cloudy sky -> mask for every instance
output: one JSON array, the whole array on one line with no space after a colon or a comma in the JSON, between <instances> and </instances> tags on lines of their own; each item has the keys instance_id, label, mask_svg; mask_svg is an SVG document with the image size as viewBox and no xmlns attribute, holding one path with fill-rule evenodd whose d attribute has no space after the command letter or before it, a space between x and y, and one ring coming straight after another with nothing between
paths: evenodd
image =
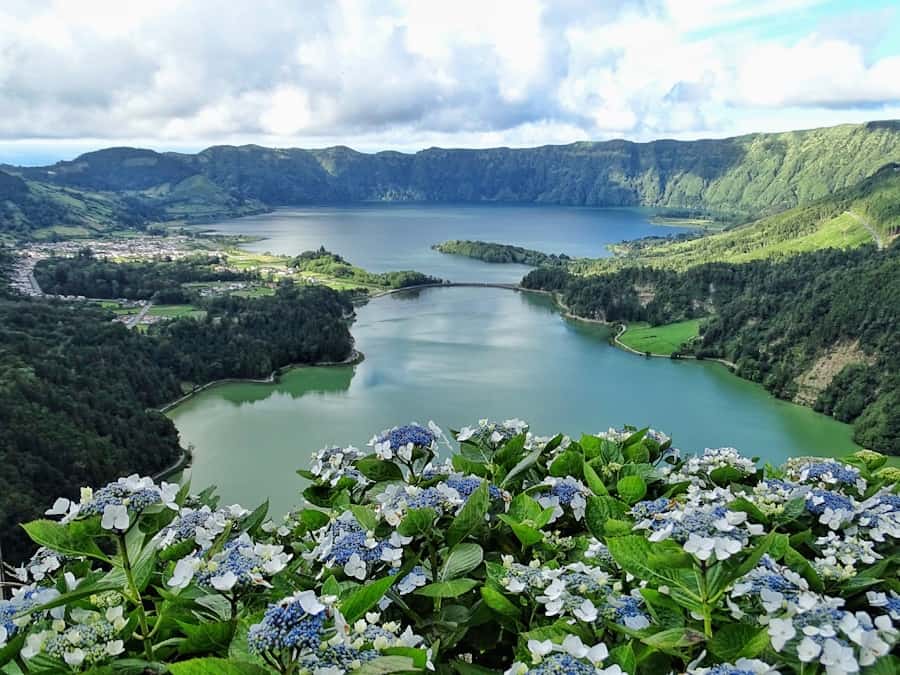
<instances>
[{"instance_id":1,"label":"cloudy sky","mask_svg":"<svg viewBox=\"0 0 900 675\"><path fill-rule=\"evenodd\" d=\"M890 0L341 0L143 0L2 0L0 7L0 162L38 163L73 156L84 150L111 145L137 145L159 149L196 150L219 142L310 147L344 144L363 150L537 145L581 140L721 137L759 130L782 130L900 117L900 4Z\"/></svg>"}]
</instances>

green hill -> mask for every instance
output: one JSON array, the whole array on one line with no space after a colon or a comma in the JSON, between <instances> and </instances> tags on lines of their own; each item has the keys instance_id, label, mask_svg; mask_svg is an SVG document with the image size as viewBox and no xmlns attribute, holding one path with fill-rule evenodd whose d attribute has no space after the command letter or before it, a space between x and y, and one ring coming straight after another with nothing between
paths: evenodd
<instances>
[{"instance_id":1,"label":"green hill","mask_svg":"<svg viewBox=\"0 0 900 675\"><path fill-rule=\"evenodd\" d=\"M386 152L364 154L342 146L319 150L265 148L258 146L215 146L196 154L160 153L144 149L114 148L88 153L74 160L43 167L5 167L30 185L39 183L107 199L128 199L120 206L124 213L138 219L208 218L245 213L282 205L376 201L482 202L541 203L596 206L646 206L682 210L743 221L811 203L863 181L888 162L900 162L900 120L773 134L756 134L726 139L637 143L621 140L519 149L501 148L478 150L432 148L413 154ZM3 217L2 228L11 229L10 222L34 228L27 217Z\"/></svg>"},{"instance_id":2,"label":"green hill","mask_svg":"<svg viewBox=\"0 0 900 675\"><path fill-rule=\"evenodd\" d=\"M600 272L630 265L641 265L680 270L708 262L723 262L740 263L759 259L780 258L799 253L827 248L851 248L874 242L882 247L900 232L900 164L890 163L860 183L805 206L799 207L718 233L680 241L649 239L616 246L617 258L591 261L576 261L569 266L573 272L585 274Z\"/></svg>"}]
</instances>

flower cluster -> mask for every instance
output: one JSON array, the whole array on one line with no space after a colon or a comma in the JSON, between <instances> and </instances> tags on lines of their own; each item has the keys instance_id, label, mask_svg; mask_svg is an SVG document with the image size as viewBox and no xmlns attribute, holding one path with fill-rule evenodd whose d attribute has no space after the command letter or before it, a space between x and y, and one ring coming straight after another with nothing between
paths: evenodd
<instances>
[{"instance_id":1,"label":"flower cluster","mask_svg":"<svg viewBox=\"0 0 900 675\"><path fill-rule=\"evenodd\" d=\"M759 624L766 625L773 649L777 652L785 652L804 663L816 662L824 666L828 675L841 675L858 672L860 666L870 665L878 658L889 653L893 644L897 642L897 632L889 615L872 616L864 611L853 612L843 609L844 600L811 592L805 579L790 569L775 562L768 556L763 556L758 566L738 581L731 591L728 603L734 617L745 621L750 617L757 617Z\"/></svg>"},{"instance_id":2,"label":"flower cluster","mask_svg":"<svg viewBox=\"0 0 900 675\"><path fill-rule=\"evenodd\" d=\"M74 623L68 623L63 619L56 619L51 622L49 627L42 631L29 634L21 653L27 661L41 653L62 660L69 666L76 669L87 668L103 663L124 652L124 642L119 635L127 624L123 614L123 607L118 605L108 608L103 614L93 611L83 610L73 613L76 619Z\"/></svg>"},{"instance_id":3,"label":"flower cluster","mask_svg":"<svg viewBox=\"0 0 900 675\"><path fill-rule=\"evenodd\" d=\"M861 571L857 567L860 563L870 565L883 557L875 551L875 543L866 538L848 534L839 535L834 532L829 532L824 536L818 538L815 542L822 555L814 560L814 566L819 575L824 579L840 580L852 578Z\"/></svg>"},{"instance_id":4,"label":"flower cluster","mask_svg":"<svg viewBox=\"0 0 900 675\"><path fill-rule=\"evenodd\" d=\"M559 645L550 640L529 640L527 644L529 655L529 663L515 662L503 675L554 675L558 674L575 675L623 675L621 668L617 663L606 667L601 667L604 660L608 659L609 651L605 644L601 643L588 647L577 635L569 635Z\"/></svg>"},{"instance_id":5,"label":"flower cluster","mask_svg":"<svg viewBox=\"0 0 900 675\"><path fill-rule=\"evenodd\" d=\"M866 492L867 481L861 477L859 469L836 461L824 461L818 458L800 457L788 459L784 468L784 472L787 479L794 482L827 490L837 487L854 489L860 493Z\"/></svg>"},{"instance_id":6,"label":"flower cluster","mask_svg":"<svg viewBox=\"0 0 900 675\"><path fill-rule=\"evenodd\" d=\"M882 543L886 541L886 537L893 539L900 539L900 496L891 492L888 488L884 488L857 506L855 521L861 531L865 532L866 536L875 542Z\"/></svg>"},{"instance_id":7,"label":"flower cluster","mask_svg":"<svg viewBox=\"0 0 900 675\"><path fill-rule=\"evenodd\" d=\"M442 431L433 422L429 422L428 429L415 423L386 430L374 436L369 443L378 458L384 460L392 460L395 455L400 459L407 462L412 461L413 449L418 448L432 451L436 449L437 439L443 437Z\"/></svg>"},{"instance_id":8,"label":"flower cluster","mask_svg":"<svg viewBox=\"0 0 900 675\"><path fill-rule=\"evenodd\" d=\"M42 581L48 576L60 568L65 559L65 557L45 547L40 547L33 555L29 561L14 569L14 574L18 580L23 583L27 583L31 581L38 582Z\"/></svg>"},{"instance_id":9,"label":"flower cluster","mask_svg":"<svg viewBox=\"0 0 900 675\"><path fill-rule=\"evenodd\" d=\"M639 520L634 529L650 531L649 540L655 542L670 538L681 544L686 552L694 555L702 561L723 561L736 554L746 547L750 538L763 533L763 525L747 523L747 513L729 510L726 505L735 499L729 490L721 488L707 490L691 485L683 501L662 498L657 500L640 502L632 508L632 515Z\"/></svg>"},{"instance_id":10,"label":"flower cluster","mask_svg":"<svg viewBox=\"0 0 900 675\"><path fill-rule=\"evenodd\" d=\"M351 445L345 448L337 447L328 447L321 449L312 455L312 461L310 472L315 478L332 486L336 485L342 478L349 478L362 485L367 485L370 481L355 468L354 462L364 457L365 453Z\"/></svg>"},{"instance_id":11,"label":"flower cluster","mask_svg":"<svg viewBox=\"0 0 900 675\"><path fill-rule=\"evenodd\" d=\"M209 556L199 553L182 558L176 564L168 585L175 588L185 588L194 579L201 585L223 592L254 585L267 585L267 579L284 569L292 558L292 554L286 553L283 546L254 542L248 534L244 533L225 543L220 550Z\"/></svg>"},{"instance_id":12,"label":"flower cluster","mask_svg":"<svg viewBox=\"0 0 900 675\"><path fill-rule=\"evenodd\" d=\"M468 441L477 444L497 446L520 434L527 432L529 427L527 423L518 419L511 419L501 422L492 422L487 419L480 419L475 427L467 426L460 429L456 436L459 443Z\"/></svg>"},{"instance_id":13,"label":"flower cluster","mask_svg":"<svg viewBox=\"0 0 900 675\"><path fill-rule=\"evenodd\" d=\"M457 513L482 482L481 478L459 474L452 474L448 478L427 487L404 484L392 484L375 497L376 513L390 525L395 526L399 524L409 509L432 508L440 515ZM489 486L489 492L492 500L501 500L506 504L511 497L495 486Z\"/></svg>"},{"instance_id":14,"label":"flower cluster","mask_svg":"<svg viewBox=\"0 0 900 675\"><path fill-rule=\"evenodd\" d=\"M621 595L622 583L612 578L605 569L576 562L558 568L542 567L539 561L533 560L527 565L516 562L506 555L503 559L503 572L497 581L503 589L512 594L526 594L542 607L544 614L549 617L569 615L586 622L595 622L601 614L609 620L634 630L640 630L650 625L650 619L642 607L643 601L639 594L632 596Z\"/></svg>"},{"instance_id":15,"label":"flower cluster","mask_svg":"<svg viewBox=\"0 0 900 675\"><path fill-rule=\"evenodd\" d=\"M379 613L368 613L350 626L335 607L336 596L318 596L312 591L302 591L268 606L261 622L251 626L248 632L248 644L251 650L274 665L296 663L312 672L325 674L349 672L378 657L381 650L392 648L414 648L422 643L422 638L396 622L382 622Z\"/></svg>"},{"instance_id":16,"label":"flower cluster","mask_svg":"<svg viewBox=\"0 0 900 675\"><path fill-rule=\"evenodd\" d=\"M703 667L691 664L687 670L686 675L780 675L779 671L764 661L757 659L740 658L733 663L728 662L714 665L714 666Z\"/></svg>"},{"instance_id":17,"label":"flower cluster","mask_svg":"<svg viewBox=\"0 0 900 675\"><path fill-rule=\"evenodd\" d=\"M399 567L403 556L403 546L411 541L409 537L404 537L395 532L385 539L378 539L373 532L367 531L350 511L346 511L316 533L316 547L304 555L307 559L318 561L329 567L341 567L346 575L360 580L366 579L375 568L380 566L387 569Z\"/></svg>"},{"instance_id":18,"label":"flower cluster","mask_svg":"<svg viewBox=\"0 0 900 675\"><path fill-rule=\"evenodd\" d=\"M677 468L664 468L663 473L667 481L671 484L682 482L689 482L693 484L710 487L714 485L711 476L716 470L725 469L730 469L743 476L752 475L756 470L755 464L749 459L742 456L735 448L726 447L712 449L707 447L702 454L689 457Z\"/></svg>"},{"instance_id":19,"label":"flower cluster","mask_svg":"<svg viewBox=\"0 0 900 675\"><path fill-rule=\"evenodd\" d=\"M160 548L164 549L190 540L202 549L211 547L215 539L229 527L233 526L242 518L246 516L249 512L238 504L213 510L208 505L204 505L199 508L181 508L178 517L156 535Z\"/></svg>"},{"instance_id":20,"label":"flower cluster","mask_svg":"<svg viewBox=\"0 0 900 675\"><path fill-rule=\"evenodd\" d=\"M31 585L15 589L11 599L0 599L0 648L5 647L8 641L34 621L41 618L33 613L25 614L30 610L52 601L61 595L56 589ZM62 616L61 610L56 609L51 612L56 616Z\"/></svg>"},{"instance_id":21,"label":"flower cluster","mask_svg":"<svg viewBox=\"0 0 900 675\"><path fill-rule=\"evenodd\" d=\"M589 488L577 479L571 476L561 477L548 476L539 484L549 489L541 488L533 497L545 508L553 508L553 514L550 523L554 522L565 514L567 508L577 522L583 518L587 503L586 499L592 494Z\"/></svg>"},{"instance_id":22,"label":"flower cluster","mask_svg":"<svg viewBox=\"0 0 900 675\"><path fill-rule=\"evenodd\" d=\"M73 502L65 498L58 498L45 514L63 516L63 522L68 522L74 519L96 515L101 515L101 525L104 529L122 532L127 531L132 523L132 516L139 514L149 507L158 504L162 504L174 510L179 508L175 502L179 489L179 485L162 482L158 487L151 478L133 474L125 478L121 478L95 491L90 488L82 488L80 502Z\"/></svg>"}]
</instances>

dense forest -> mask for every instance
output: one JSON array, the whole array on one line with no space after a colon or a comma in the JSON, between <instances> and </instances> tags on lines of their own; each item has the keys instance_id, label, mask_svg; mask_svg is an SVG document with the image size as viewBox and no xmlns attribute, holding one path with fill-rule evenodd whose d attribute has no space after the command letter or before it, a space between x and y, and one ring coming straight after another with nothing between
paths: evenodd
<instances>
[{"instance_id":1,"label":"dense forest","mask_svg":"<svg viewBox=\"0 0 900 675\"><path fill-rule=\"evenodd\" d=\"M798 255L779 262L758 261L742 264L709 263L681 272L645 267L631 267L606 275L576 276L560 268L544 268L530 272L522 282L525 287L555 292L575 315L614 322L645 321L658 325L690 318L705 317L700 340L684 348L699 357L717 357L736 362L738 375L759 382L779 398L797 398L804 374L831 354L844 353L847 363L815 398L813 407L855 425L855 441L875 449L900 455L900 302L900 239L887 249L880 252L872 245L853 250L830 249Z\"/></svg>"},{"instance_id":2,"label":"dense forest","mask_svg":"<svg viewBox=\"0 0 900 675\"><path fill-rule=\"evenodd\" d=\"M519 149L501 148L472 150L431 148L411 155L397 152L361 153L342 146L318 150L264 148L259 146L214 146L196 154L162 153L136 148L109 148L44 167L0 167L8 177L0 177L0 228L23 232L64 223L92 230L158 220L187 219L199 220L257 212L282 205L376 201L501 202L605 206L651 206L744 221L812 202L862 181L888 162L900 161L900 121L884 121L792 132L752 134L733 138L682 142L669 140L640 143L618 140ZM47 215L57 207L65 207L65 221ZM2 197L2 183L9 183L12 196ZM46 210L36 210L39 201L50 203ZM27 184L24 192L19 177Z\"/></svg>"},{"instance_id":3,"label":"dense forest","mask_svg":"<svg viewBox=\"0 0 900 675\"><path fill-rule=\"evenodd\" d=\"M101 484L130 472L153 473L174 461L180 453L177 431L169 419L153 410L183 394L182 382L200 383L223 377L266 377L276 368L292 363L345 359L353 349L345 314L353 309L346 298L328 288L281 286L274 296L251 300L235 298L210 301L206 320L183 318L153 327L146 336L111 321L112 314L87 304L28 299L8 294L5 283L0 283L0 470L5 488L0 497L0 530L5 559L16 560L26 554L26 541L16 524L37 517L46 506L47 494L77 497L79 486ZM9 258L0 248L0 264L4 269Z\"/></svg>"},{"instance_id":4,"label":"dense forest","mask_svg":"<svg viewBox=\"0 0 900 675\"><path fill-rule=\"evenodd\" d=\"M306 251L297 256L290 261L289 266L295 270L321 274L365 285L386 287L392 289L397 289L436 283L440 284L441 280L415 271L393 271L381 273L373 273L353 265L341 256L321 247L316 250Z\"/></svg>"},{"instance_id":5,"label":"dense forest","mask_svg":"<svg viewBox=\"0 0 900 675\"><path fill-rule=\"evenodd\" d=\"M259 276L250 272L240 272L223 268L223 261L216 256L201 255L175 260L115 262L95 257L90 249L83 249L76 257L53 257L41 261L35 266L34 274L43 291L47 294L81 296L92 298L122 298L132 300L152 300L162 303L180 303L189 302L194 298L190 292L182 288L183 283L222 281L251 280Z\"/></svg>"},{"instance_id":6,"label":"dense forest","mask_svg":"<svg viewBox=\"0 0 900 675\"><path fill-rule=\"evenodd\" d=\"M556 255L512 245L480 241L462 240L449 240L432 246L433 249L443 253L463 256L493 263L518 263L538 267L565 263L571 260L566 254Z\"/></svg>"}]
</instances>

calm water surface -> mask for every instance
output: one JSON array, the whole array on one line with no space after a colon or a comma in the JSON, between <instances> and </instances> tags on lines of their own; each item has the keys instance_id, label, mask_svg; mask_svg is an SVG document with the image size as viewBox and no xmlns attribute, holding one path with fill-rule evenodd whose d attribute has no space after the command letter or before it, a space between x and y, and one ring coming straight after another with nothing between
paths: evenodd
<instances>
[{"instance_id":1,"label":"calm water surface","mask_svg":"<svg viewBox=\"0 0 900 675\"><path fill-rule=\"evenodd\" d=\"M850 428L807 409L774 399L758 386L735 377L716 364L640 358L609 346L605 327L563 319L547 297L497 289L449 288L422 290L379 298L360 308L352 331L367 359L355 367L295 369L276 385L232 384L210 389L171 412L184 442L195 446L193 481L197 487L216 483L225 499L250 505L270 496L274 512L282 512L298 501L302 481L293 470L306 466L311 452L327 444L364 444L374 432L396 424L433 419L446 429L475 422L479 417L527 419L536 433L550 434L562 431L575 435L624 424L652 425L673 435L676 445L687 451L727 445L777 463L795 454L840 454L853 449Z\"/></svg>"},{"instance_id":2,"label":"calm water surface","mask_svg":"<svg viewBox=\"0 0 900 675\"><path fill-rule=\"evenodd\" d=\"M471 239L513 244L546 252L585 257L603 257L610 254L605 245L651 235L670 235L680 229L648 223L648 212L637 209L606 209L548 206L372 204L359 206L280 209L272 213L232 220L202 228L230 234L253 234L266 238L246 246L251 251L291 255L322 246L345 257L353 263L373 272L412 269L453 281L480 281L507 282L520 280L529 268L521 265L490 264L457 256L448 256L432 250L431 245L450 239Z\"/></svg>"}]
</instances>

